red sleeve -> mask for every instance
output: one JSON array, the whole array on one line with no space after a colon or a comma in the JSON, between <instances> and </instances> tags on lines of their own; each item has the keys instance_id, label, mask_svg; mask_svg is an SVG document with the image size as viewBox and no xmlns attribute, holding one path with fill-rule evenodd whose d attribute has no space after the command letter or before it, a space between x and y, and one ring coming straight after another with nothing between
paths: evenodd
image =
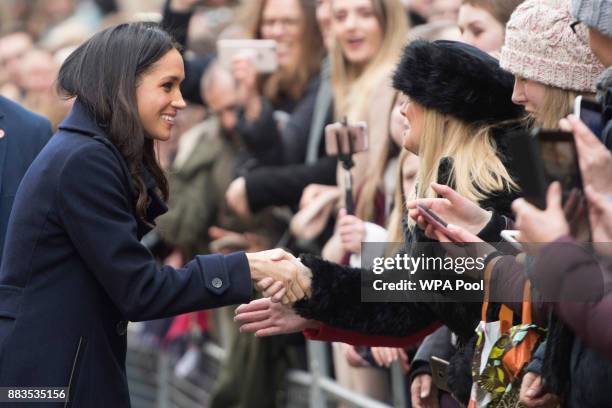
<instances>
[{"instance_id":1,"label":"red sleeve","mask_svg":"<svg viewBox=\"0 0 612 408\"><path fill-rule=\"evenodd\" d=\"M416 345L426 337L440 327L442 323L436 322L431 324L424 329L414 334L404 337L398 337L371 335L364 334L357 332L336 328L322 324L318 329L308 329L303 331L304 336L309 340L326 341L336 341L350 344L356 346L385 347L407 347Z\"/></svg>"}]
</instances>

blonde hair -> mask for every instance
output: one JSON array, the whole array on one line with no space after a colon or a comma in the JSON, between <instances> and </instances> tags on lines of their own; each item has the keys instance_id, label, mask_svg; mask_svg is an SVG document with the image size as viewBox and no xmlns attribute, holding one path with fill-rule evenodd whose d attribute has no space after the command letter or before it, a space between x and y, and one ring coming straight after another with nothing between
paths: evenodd
<instances>
[{"instance_id":1,"label":"blonde hair","mask_svg":"<svg viewBox=\"0 0 612 408\"><path fill-rule=\"evenodd\" d=\"M417 180L416 198L436 197L430 186L431 182L437 182L439 166L443 158L449 158L453 160L447 182L460 194L474 202L478 202L488 198L495 192L505 191L510 192L519 190L497 153L497 147L492 135L492 126L470 124L448 115L443 114L431 109L423 107L424 113L423 133L420 138L424 142L420 144L419 152L420 162Z\"/></svg>"},{"instance_id":2,"label":"blonde hair","mask_svg":"<svg viewBox=\"0 0 612 408\"><path fill-rule=\"evenodd\" d=\"M349 121L366 120L372 93L375 86L379 85L382 77L390 74L399 57L402 48L406 41L408 27L406 14L399 0L371 0L375 15L383 32L381 45L376 54L363 68L351 64L344 56L335 36L330 52L331 64L331 79L336 117L340 119L346 116Z\"/></svg>"},{"instance_id":3,"label":"blonde hair","mask_svg":"<svg viewBox=\"0 0 612 408\"><path fill-rule=\"evenodd\" d=\"M542 111L532 116L533 123L538 127L549 128L558 128L559 120L570 114L573 110L573 106L575 98L582 93L545 85L544 102Z\"/></svg>"},{"instance_id":4,"label":"blonde hair","mask_svg":"<svg viewBox=\"0 0 612 408\"><path fill-rule=\"evenodd\" d=\"M394 205L388 220L387 226L388 234L387 240L388 244L385 250L385 256L391 256L401 249L404 240L403 221L405 213L405 204L411 192L404 191L404 180L406 176L404 173L404 166L406 161L410 158L414 156L414 154L403 148L398 159L397 175L394 196Z\"/></svg>"},{"instance_id":5,"label":"blonde hair","mask_svg":"<svg viewBox=\"0 0 612 408\"><path fill-rule=\"evenodd\" d=\"M384 136L383 146L373 161L372 171L368 176L362 186L355 211L356 216L362 220L367 221L375 221L376 216L375 201L376 195L379 190L384 187L384 178L387 167L392 158L399 157L400 149L392 139L391 135L389 134ZM397 91L394 96L392 106L394 106L399 94ZM391 120L392 107L387 118L387 122Z\"/></svg>"}]
</instances>

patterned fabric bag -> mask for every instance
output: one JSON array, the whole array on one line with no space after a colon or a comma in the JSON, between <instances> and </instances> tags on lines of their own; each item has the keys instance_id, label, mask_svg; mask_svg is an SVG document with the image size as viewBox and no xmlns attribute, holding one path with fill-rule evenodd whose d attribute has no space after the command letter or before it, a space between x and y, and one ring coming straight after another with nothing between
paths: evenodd
<instances>
[{"instance_id":1,"label":"patterned fabric bag","mask_svg":"<svg viewBox=\"0 0 612 408\"><path fill-rule=\"evenodd\" d=\"M503 304L500 309L498 321L488 322L487 315L490 286L490 278L495 261L489 263L485 272L485 299L483 303L481 322L477 329L478 337L472 365L473 386L470 401L468 408L499 408L522 407L519 401L520 387L525 368L537 346L545 334L545 330L532 323L531 288L529 281L525 283L522 306L522 324L513 327L513 312Z\"/></svg>"}]
</instances>

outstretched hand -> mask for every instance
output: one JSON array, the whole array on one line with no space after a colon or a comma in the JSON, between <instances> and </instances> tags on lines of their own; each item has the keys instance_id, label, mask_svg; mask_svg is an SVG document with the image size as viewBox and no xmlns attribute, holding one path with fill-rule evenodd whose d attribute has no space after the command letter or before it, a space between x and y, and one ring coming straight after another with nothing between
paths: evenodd
<instances>
[{"instance_id":1,"label":"outstretched hand","mask_svg":"<svg viewBox=\"0 0 612 408\"><path fill-rule=\"evenodd\" d=\"M293 303L301 299L310 294L310 287L311 271L307 268L296 258L291 254L278 248L270 250L247 254L251 275L256 287L267 297L270 297L272 301L286 304Z\"/></svg>"},{"instance_id":2,"label":"outstretched hand","mask_svg":"<svg viewBox=\"0 0 612 408\"><path fill-rule=\"evenodd\" d=\"M300 332L309 328L315 328L319 326L318 322L300 317L292 308L272 301L268 298L262 298L240 306L236 310L234 320L240 324L240 332L252 332L258 337L262 337Z\"/></svg>"}]
</instances>

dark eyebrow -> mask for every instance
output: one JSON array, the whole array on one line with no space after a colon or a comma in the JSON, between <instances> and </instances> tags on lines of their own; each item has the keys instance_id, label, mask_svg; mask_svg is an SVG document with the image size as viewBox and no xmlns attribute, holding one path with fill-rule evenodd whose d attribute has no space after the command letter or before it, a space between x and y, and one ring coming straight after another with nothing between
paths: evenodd
<instances>
[{"instance_id":1,"label":"dark eyebrow","mask_svg":"<svg viewBox=\"0 0 612 408\"><path fill-rule=\"evenodd\" d=\"M177 76L173 75L169 76L167 76L162 78L161 80L162 82L169 81L182 82L183 79Z\"/></svg>"}]
</instances>

